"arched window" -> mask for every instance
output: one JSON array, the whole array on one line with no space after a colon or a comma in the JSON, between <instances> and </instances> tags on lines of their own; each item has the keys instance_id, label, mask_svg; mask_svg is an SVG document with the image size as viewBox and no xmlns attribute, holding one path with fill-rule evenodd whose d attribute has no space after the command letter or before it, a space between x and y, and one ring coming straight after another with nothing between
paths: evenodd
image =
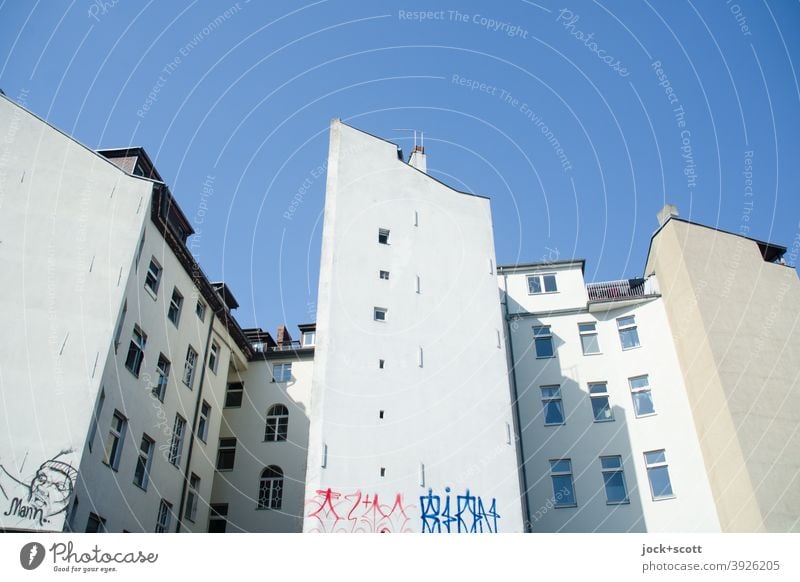
<instances>
[{"instance_id":1,"label":"arched window","mask_svg":"<svg viewBox=\"0 0 800 582\"><path fill-rule=\"evenodd\" d=\"M289 413L287 407L281 404L275 404L268 410L266 420L265 441L287 441Z\"/></svg>"},{"instance_id":2,"label":"arched window","mask_svg":"<svg viewBox=\"0 0 800 582\"><path fill-rule=\"evenodd\" d=\"M283 473L281 467L272 465L265 468L261 474L259 489L258 505L258 509L281 509L283 488Z\"/></svg>"}]
</instances>

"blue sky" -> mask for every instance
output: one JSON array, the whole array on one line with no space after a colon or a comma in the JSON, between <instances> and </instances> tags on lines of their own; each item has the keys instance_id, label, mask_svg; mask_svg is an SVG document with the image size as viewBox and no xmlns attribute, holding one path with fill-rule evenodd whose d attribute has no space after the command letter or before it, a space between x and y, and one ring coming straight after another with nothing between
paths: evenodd
<instances>
[{"instance_id":1,"label":"blue sky","mask_svg":"<svg viewBox=\"0 0 800 582\"><path fill-rule=\"evenodd\" d=\"M800 233L800 147L800 2L710 1L439 2L327 1L311 2L75 2L3 2L0 6L0 89L91 148L144 146L199 233L191 244L209 278L230 284L241 305L236 314L243 326L258 325L273 332L280 321L292 325L314 319L329 120L334 117L400 144L407 155L414 139L405 127L424 131L429 173L456 188L491 196L499 264L585 257L587 281L640 276L658 211L666 201L678 205L682 217L789 246ZM205 213L200 205L204 182L213 184Z\"/></svg>"}]
</instances>

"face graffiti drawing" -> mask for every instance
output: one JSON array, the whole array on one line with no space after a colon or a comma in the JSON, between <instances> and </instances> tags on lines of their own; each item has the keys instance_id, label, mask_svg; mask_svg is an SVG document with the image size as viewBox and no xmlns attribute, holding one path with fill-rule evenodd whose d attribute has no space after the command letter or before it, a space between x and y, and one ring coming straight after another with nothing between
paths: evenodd
<instances>
[{"instance_id":1,"label":"face graffiti drawing","mask_svg":"<svg viewBox=\"0 0 800 582\"><path fill-rule=\"evenodd\" d=\"M77 476L77 471L68 464L55 460L49 460L42 464L32 480L30 486L29 502L36 507L42 509L46 518L66 510L73 488L73 484Z\"/></svg>"},{"instance_id":2,"label":"face graffiti drawing","mask_svg":"<svg viewBox=\"0 0 800 582\"><path fill-rule=\"evenodd\" d=\"M0 510L0 520L7 525L28 527L32 525L42 527L50 523L53 516L66 512L72 497L79 472L64 459L72 451L64 451L42 463L27 483L22 476L17 476L18 471L13 469L10 471L0 463L0 503L5 499L5 511Z\"/></svg>"}]
</instances>

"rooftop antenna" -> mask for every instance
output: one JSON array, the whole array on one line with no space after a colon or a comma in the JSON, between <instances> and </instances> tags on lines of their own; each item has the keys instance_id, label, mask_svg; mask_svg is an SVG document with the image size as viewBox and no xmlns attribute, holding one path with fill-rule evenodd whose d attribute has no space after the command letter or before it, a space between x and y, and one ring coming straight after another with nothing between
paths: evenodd
<instances>
[{"instance_id":1,"label":"rooftop antenna","mask_svg":"<svg viewBox=\"0 0 800 582\"><path fill-rule=\"evenodd\" d=\"M412 151L418 151L416 150L424 151L424 133L423 131L410 128L394 128L393 131L398 131L413 132L413 136L414 146ZM420 143L418 149L417 142L417 136L418 130L420 137Z\"/></svg>"}]
</instances>

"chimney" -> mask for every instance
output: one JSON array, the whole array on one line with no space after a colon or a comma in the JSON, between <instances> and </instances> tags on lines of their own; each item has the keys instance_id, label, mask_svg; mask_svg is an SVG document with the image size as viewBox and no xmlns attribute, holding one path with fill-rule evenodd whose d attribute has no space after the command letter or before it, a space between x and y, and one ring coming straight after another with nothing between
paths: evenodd
<instances>
[{"instance_id":1,"label":"chimney","mask_svg":"<svg viewBox=\"0 0 800 582\"><path fill-rule=\"evenodd\" d=\"M277 336L276 341L278 345L291 344L292 340L291 336L288 331L285 325L279 324L277 331Z\"/></svg>"},{"instance_id":2,"label":"chimney","mask_svg":"<svg viewBox=\"0 0 800 582\"><path fill-rule=\"evenodd\" d=\"M667 220L673 216L677 217L679 214L678 210L676 206L671 204L665 204L663 208L658 212L657 216L660 228Z\"/></svg>"},{"instance_id":3,"label":"chimney","mask_svg":"<svg viewBox=\"0 0 800 582\"><path fill-rule=\"evenodd\" d=\"M420 145L415 145L413 149L408 164L425 173L427 173L426 155L425 156L424 147Z\"/></svg>"}]
</instances>

